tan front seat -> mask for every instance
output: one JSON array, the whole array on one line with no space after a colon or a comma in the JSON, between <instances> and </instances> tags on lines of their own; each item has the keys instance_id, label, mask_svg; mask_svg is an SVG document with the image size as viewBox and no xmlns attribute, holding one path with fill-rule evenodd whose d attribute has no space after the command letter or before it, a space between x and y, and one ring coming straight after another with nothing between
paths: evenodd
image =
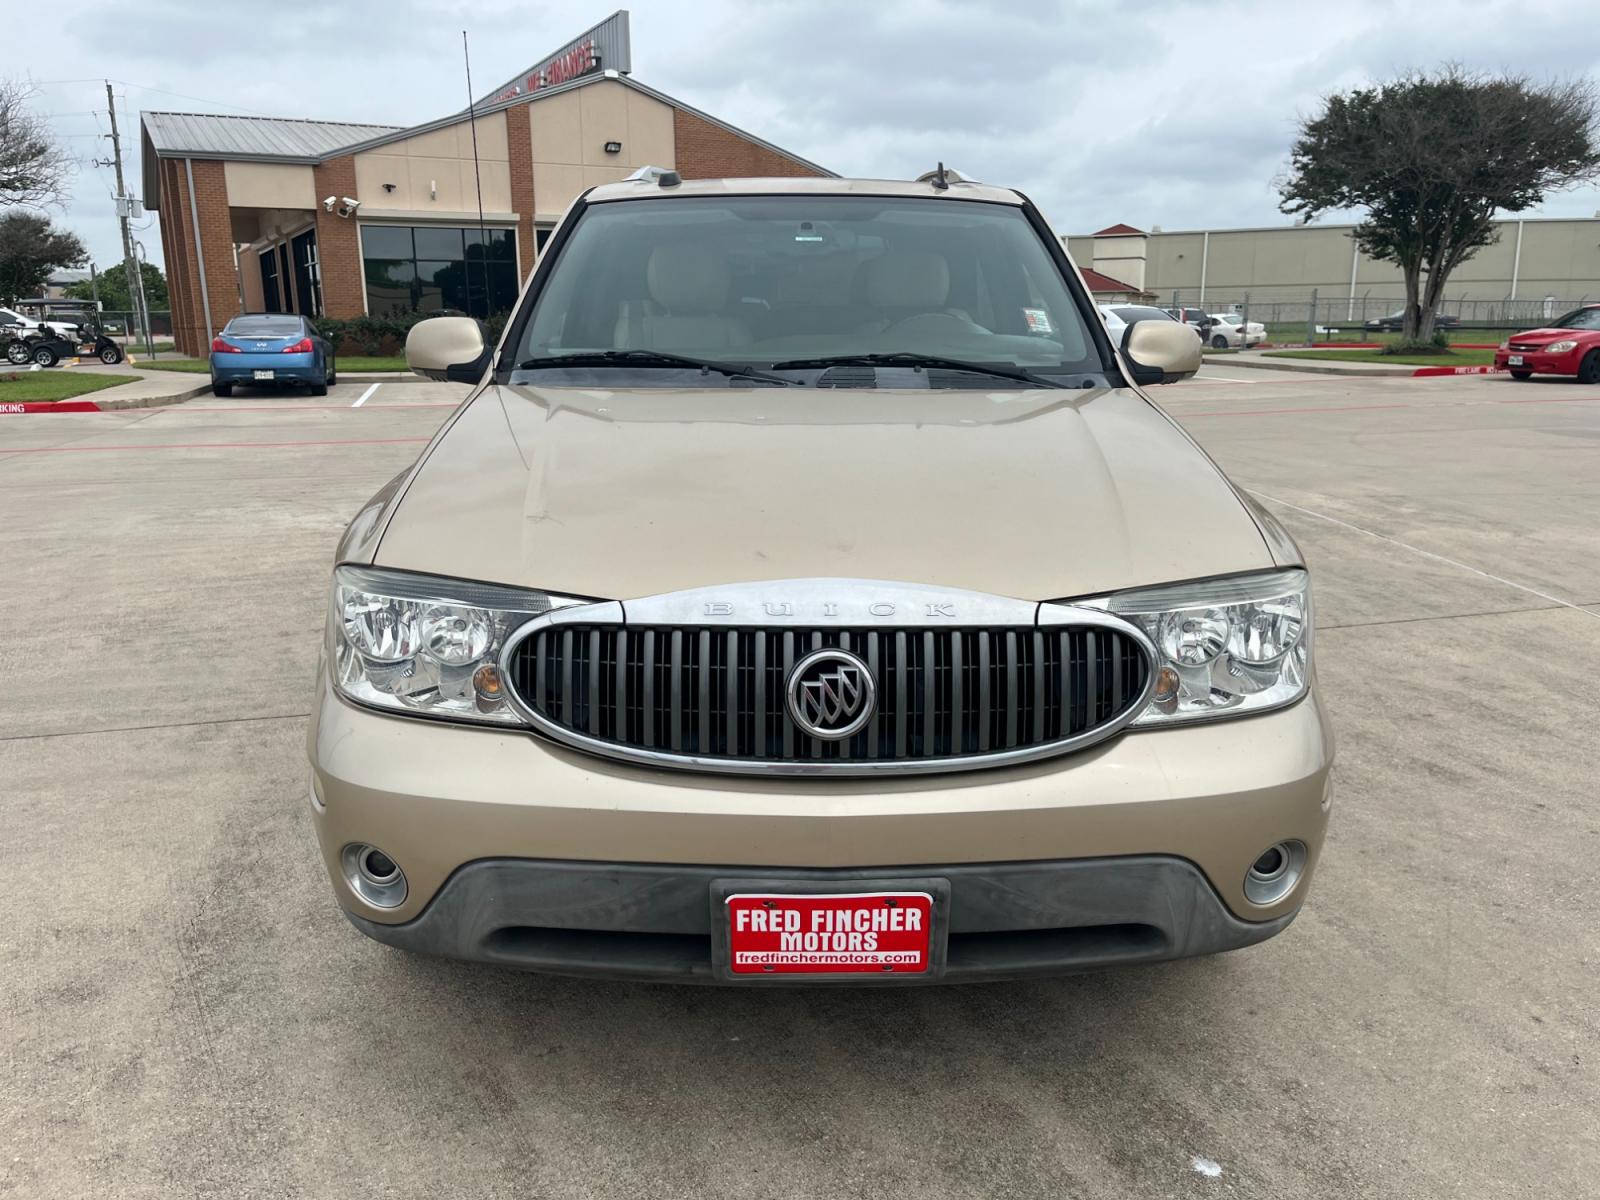
<instances>
[{"instance_id":1,"label":"tan front seat","mask_svg":"<svg viewBox=\"0 0 1600 1200\"><path fill-rule=\"evenodd\" d=\"M862 328L862 332L876 332L918 317L954 318L970 324L970 317L965 311L946 307L950 286L950 275L947 260L937 253L918 250L888 251L865 265L865 291L867 301L876 316Z\"/></svg>"},{"instance_id":2,"label":"tan front seat","mask_svg":"<svg viewBox=\"0 0 1600 1200\"><path fill-rule=\"evenodd\" d=\"M649 300L625 302L615 328L615 346L627 349L652 349L667 352L710 350L750 343L751 333L743 321L723 315L732 279L725 256L717 250L700 245L670 245L653 250L647 263L646 282Z\"/></svg>"}]
</instances>

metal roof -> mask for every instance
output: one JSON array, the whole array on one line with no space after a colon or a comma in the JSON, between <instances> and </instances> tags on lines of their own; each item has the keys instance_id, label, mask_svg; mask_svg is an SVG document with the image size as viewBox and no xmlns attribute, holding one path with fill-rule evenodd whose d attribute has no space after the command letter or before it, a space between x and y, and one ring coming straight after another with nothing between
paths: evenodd
<instances>
[{"instance_id":1,"label":"metal roof","mask_svg":"<svg viewBox=\"0 0 1600 1200\"><path fill-rule=\"evenodd\" d=\"M313 120L153 111L140 114L151 147L160 157L195 156L235 159L286 159L316 162L339 148L397 131L401 126Z\"/></svg>"}]
</instances>

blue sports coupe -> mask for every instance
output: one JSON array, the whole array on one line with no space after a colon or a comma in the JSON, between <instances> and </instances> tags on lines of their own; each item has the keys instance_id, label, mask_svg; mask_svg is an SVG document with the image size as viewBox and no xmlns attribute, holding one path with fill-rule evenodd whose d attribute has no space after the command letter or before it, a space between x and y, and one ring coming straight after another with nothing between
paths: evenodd
<instances>
[{"instance_id":1,"label":"blue sports coupe","mask_svg":"<svg viewBox=\"0 0 1600 1200\"><path fill-rule=\"evenodd\" d=\"M209 361L213 393L221 398L231 395L235 384L275 387L294 385L308 387L312 395L326 395L328 387L336 383L336 361L333 348L307 318L296 314L266 314L236 315L212 341Z\"/></svg>"}]
</instances>

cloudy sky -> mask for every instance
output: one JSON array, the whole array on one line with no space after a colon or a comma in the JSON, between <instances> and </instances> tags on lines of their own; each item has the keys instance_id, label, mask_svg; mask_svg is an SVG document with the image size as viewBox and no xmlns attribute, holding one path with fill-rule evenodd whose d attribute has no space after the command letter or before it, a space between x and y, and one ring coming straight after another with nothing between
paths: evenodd
<instances>
[{"instance_id":1,"label":"cloudy sky","mask_svg":"<svg viewBox=\"0 0 1600 1200\"><path fill-rule=\"evenodd\" d=\"M909 177L942 160L977 178L1019 187L1039 202L1060 232L1087 232L1118 221L1176 229L1281 223L1271 182L1284 168L1294 125L1325 93L1453 59L1470 67L1600 79L1600 43L1592 5L1462 0L1305 5L1274 0L1126 0L1093 4L963 0L632 0L633 69L641 81L844 174ZM114 79L132 180L138 180L138 112L144 108L411 124L463 107L459 31L471 34L475 85L481 94L613 11L617 0L276 0L269 5L228 0L142 0L109 27L79 5L87 30L66 38L48 22L8 23L0 75L32 77L40 91L36 102L82 165L63 222L78 232L102 266L120 260L111 171L90 162L107 154L104 77ZM1591 215L1600 210L1600 188L1549 197L1539 215ZM161 261L154 215L139 235L152 259Z\"/></svg>"}]
</instances>

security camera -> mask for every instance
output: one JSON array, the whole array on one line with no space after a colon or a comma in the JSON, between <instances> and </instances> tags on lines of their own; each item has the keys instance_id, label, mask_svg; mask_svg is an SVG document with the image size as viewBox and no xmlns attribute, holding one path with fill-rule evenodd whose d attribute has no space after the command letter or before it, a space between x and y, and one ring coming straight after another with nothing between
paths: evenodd
<instances>
[{"instance_id":1,"label":"security camera","mask_svg":"<svg viewBox=\"0 0 1600 1200\"><path fill-rule=\"evenodd\" d=\"M348 197L344 197L337 210L337 215L343 218L347 218L351 216L359 206L361 202L356 199Z\"/></svg>"},{"instance_id":2,"label":"security camera","mask_svg":"<svg viewBox=\"0 0 1600 1200\"><path fill-rule=\"evenodd\" d=\"M333 212L338 201L337 196L329 196L322 201L323 208L329 212Z\"/></svg>"}]
</instances>

